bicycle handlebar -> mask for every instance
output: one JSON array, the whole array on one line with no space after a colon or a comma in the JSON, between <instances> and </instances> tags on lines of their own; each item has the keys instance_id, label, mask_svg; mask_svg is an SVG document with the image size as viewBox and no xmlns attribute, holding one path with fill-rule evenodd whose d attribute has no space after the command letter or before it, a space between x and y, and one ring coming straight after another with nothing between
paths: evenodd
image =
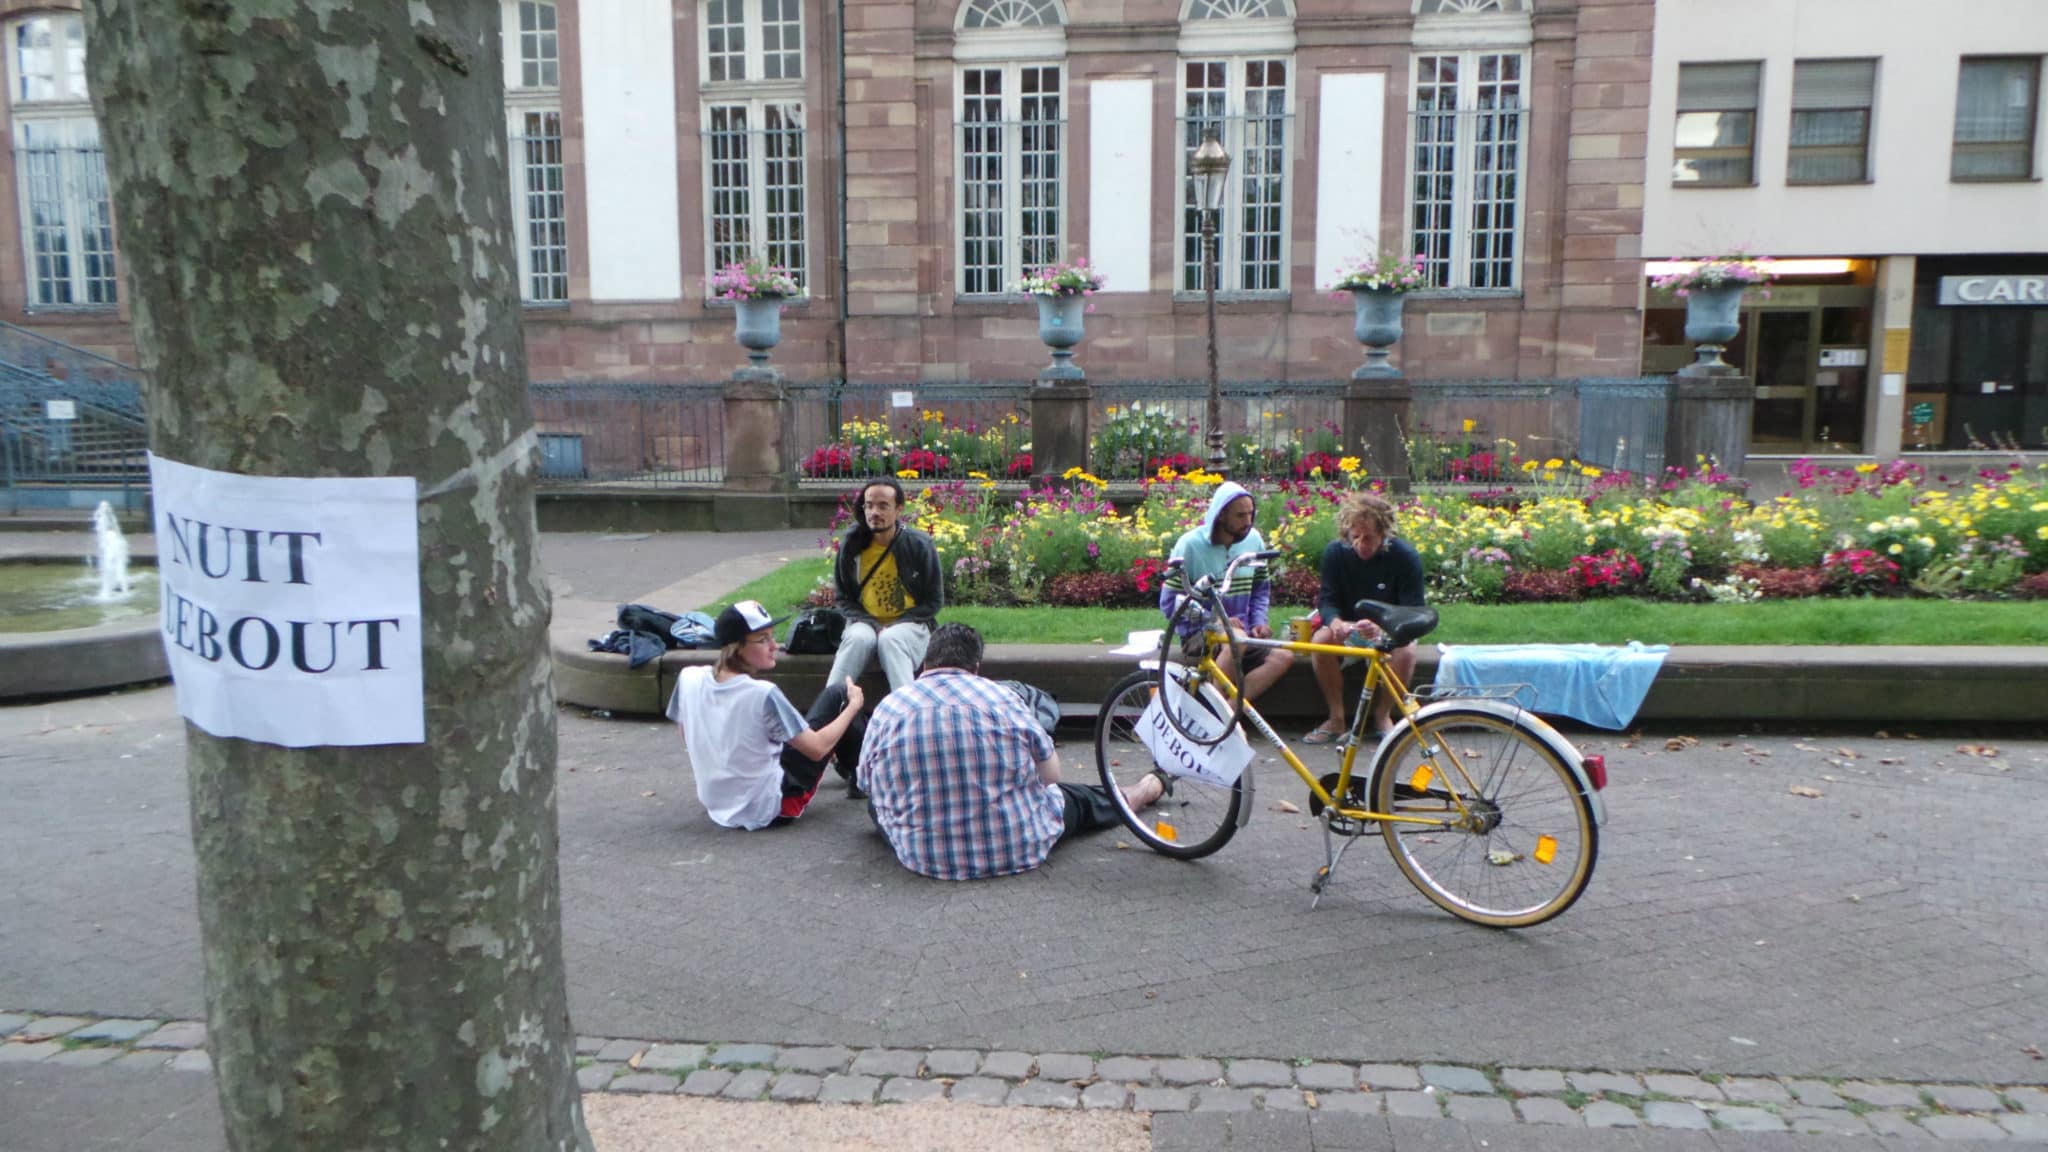
<instances>
[{"instance_id":1,"label":"bicycle handlebar","mask_svg":"<svg viewBox=\"0 0 2048 1152\"><path fill-rule=\"evenodd\" d=\"M1229 589L1239 567L1247 564L1260 565L1281 555L1280 550L1265 550L1260 552L1242 554L1231 559L1220 577L1215 579L1205 576L1196 581L1190 590L1200 598L1207 600L1218 591L1219 584L1222 589ZM1175 559L1168 562L1169 570L1184 566L1184 559ZM1221 612L1220 605L1212 606L1217 613Z\"/></svg>"}]
</instances>

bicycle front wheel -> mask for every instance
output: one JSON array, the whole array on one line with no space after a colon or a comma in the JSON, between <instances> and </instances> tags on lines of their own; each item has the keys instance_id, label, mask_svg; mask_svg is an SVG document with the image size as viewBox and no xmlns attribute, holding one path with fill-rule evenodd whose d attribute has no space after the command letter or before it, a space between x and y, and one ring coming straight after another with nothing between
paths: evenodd
<instances>
[{"instance_id":1,"label":"bicycle front wheel","mask_svg":"<svg viewBox=\"0 0 2048 1152\"><path fill-rule=\"evenodd\" d=\"M1236 830L1242 797L1242 780L1227 788L1191 777L1170 777L1170 790L1151 806L1134 809L1124 790L1134 788L1157 766L1140 733L1142 716L1159 691L1159 673L1141 669L1119 683L1101 709L1096 730L1096 751L1102 784L1107 788L1123 822L1138 839L1159 853L1183 860L1208 856L1226 844Z\"/></svg>"},{"instance_id":2,"label":"bicycle front wheel","mask_svg":"<svg viewBox=\"0 0 2048 1152\"><path fill-rule=\"evenodd\" d=\"M1492 927L1523 927L1541 923L1567 910L1587 886L1597 857L1598 831L1592 809L1572 771L1541 737L1514 721L1477 708L1442 711L1404 730L1374 767L1370 790L1376 812L1446 821L1440 825L1382 822L1382 833L1402 874L1438 906L1468 921ZM1449 788L1455 788L1465 809L1454 801Z\"/></svg>"}]
</instances>

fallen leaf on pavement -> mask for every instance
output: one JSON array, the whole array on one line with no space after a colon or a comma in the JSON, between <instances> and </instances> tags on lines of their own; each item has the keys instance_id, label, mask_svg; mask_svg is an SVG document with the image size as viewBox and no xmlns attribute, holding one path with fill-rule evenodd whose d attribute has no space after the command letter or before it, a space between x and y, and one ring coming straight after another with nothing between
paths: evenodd
<instances>
[{"instance_id":1,"label":"fallen leaf on pavement","mask_svg":"<svg viewBox=\"0 0 2048 1152\"><path fill-rule=\"evenodd\" d=\"M645 791L641 793L643 798L652 798L657 794L653 791Z\"/></svg>"},{"instance_id":2,"label":"fallen leaf on pavement","mask_svg":"<svg viewBox=\"0 0 2048 1152\"><path fill-rule=\"evenodd\" d=\"M2030 1044L2022 1047L2020 1051L2036 1060L2041 1060L2045 1058L2042 1050L2039 1046Z\"/></svg>"},{"instance_id":3,"label":"fallen leaf on pavement","mask_svg":"<svg viewBox=\"0 0 2048 1152\"><path fill-rule=\"evenodd\" d=\"M1847 747L1838 747L1836 751L1839 755L1852 760L1860 757L1859 753Z\"/></svg>"},{"instance_id":4,"label":"fallen leaf on pavement","mask_svg":"<svg viewBox=\"0 0 2048 1152\"><path fill-rule=\"evenodd\" d=\"M1300 811L1299 807L1290 801L1284 800L1280 800L1273 805L1273 810L1283 813L1294 814Z\"/></svg>"},{"instance_id":5,"label":"fallen leaf on pavement","mask_svg":"<svg viewBox=\"0 0 2048 1152\"><path fill-rule=\"evenodd\" d=\"M1118 841L1114 843L1117 850L1129 850L1131 846L1128 842Z\"/></svg>"},{"instance_id":6,"label":"fallen leaf on pavement","mask_svg":"<svg viewBox=\"0 0 2048 1152\"><path fill-rule=\"evenodd\" d=\"M1675 736L1667 740L1664 746L1667 751L1681 751L1699 744L1697 738L1689 736Z\"/></svg>"},{"instance_id":7,"label":"fallen leaf on pavement","mask_svg":"<svg viewBox=\"0 0 2048 1152\"><path fill-rule=\"evenodd\" d=\"M1818 748L1811 745L1800 743L1796 743L1792 746L1797 750L1807 752L1817 752L1822 751Z\"/></svg>"},{"instance_id":8,"label":"fallen leaf on pavement","mask_svg":"<svg viewBox=\"0 0 2048 1152\"><path fill-rule=\"evenodd\" d=\"M1806 798L1821 798L1825 794L1821 791L1807 786L1795 785L1789 789L1791 794Z\"/></svg>"},{"instance_id":9,"label":"fallen leaf on pavement","mask_svg":"<svg viewBox=\"0 0 2048 1152\"><path fill-rule=\"evenodd\" d=\"M2001 754L1999 749L1994 746L1978 744L1964 744L1957 746L1956 751L1973 756L1987 758L1996 757Z\"/></svg>"},{"instance_id":10,"label":"fallen leaf on pavement","mask_svg":"<svg viewBox=\"0 0 2048 1152\"><path fill-rule=\"evenodd\" d=\"M1872 734L1875 739L1890 739L1890 734L1885 730L1878 730Z\"/></svg>"}]
</instances>

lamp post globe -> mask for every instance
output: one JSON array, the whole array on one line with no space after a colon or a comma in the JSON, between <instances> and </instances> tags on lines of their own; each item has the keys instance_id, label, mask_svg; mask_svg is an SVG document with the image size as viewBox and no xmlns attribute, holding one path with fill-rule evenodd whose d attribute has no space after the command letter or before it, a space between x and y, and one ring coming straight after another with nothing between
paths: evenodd
<instances>
[{"instance_id":1,"label":"lamp post globe","mask_svg":"<svg viewBox=\"0 0 2048 1152\"><path fill-rule=\"evenodd\" d=\"M1202 265L1206 312L1208 386L1207 413L1208 469L1220 475L1227 471L1221 415L1215 294L1219 256L1218 228L1220 211L1227 192L1227 175L1231 159L1215 134L1208 134L1189 160L1189 170L1196 182L1201 211Z\"/></svg>"}]
</instances>

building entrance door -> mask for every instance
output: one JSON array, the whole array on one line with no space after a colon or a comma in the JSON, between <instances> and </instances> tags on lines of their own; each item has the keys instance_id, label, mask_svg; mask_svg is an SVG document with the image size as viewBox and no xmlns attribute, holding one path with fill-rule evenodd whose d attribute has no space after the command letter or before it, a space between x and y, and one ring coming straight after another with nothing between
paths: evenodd
<instances>
[{"instance_id":1,"label":"building entrance door","mask_svg":"<svg viewBox=\"0 0 2048 1152\"><path fill-rule=\"evenodd\" d=\"M1752 373L1756 386L1751 438L1754 448L1765 451L1804 451L1812 441L1813 376L1816 360L1815 310L1784 311L1760 310L1749 315L1755 326Z\"/></svg>"}]
</instances>

